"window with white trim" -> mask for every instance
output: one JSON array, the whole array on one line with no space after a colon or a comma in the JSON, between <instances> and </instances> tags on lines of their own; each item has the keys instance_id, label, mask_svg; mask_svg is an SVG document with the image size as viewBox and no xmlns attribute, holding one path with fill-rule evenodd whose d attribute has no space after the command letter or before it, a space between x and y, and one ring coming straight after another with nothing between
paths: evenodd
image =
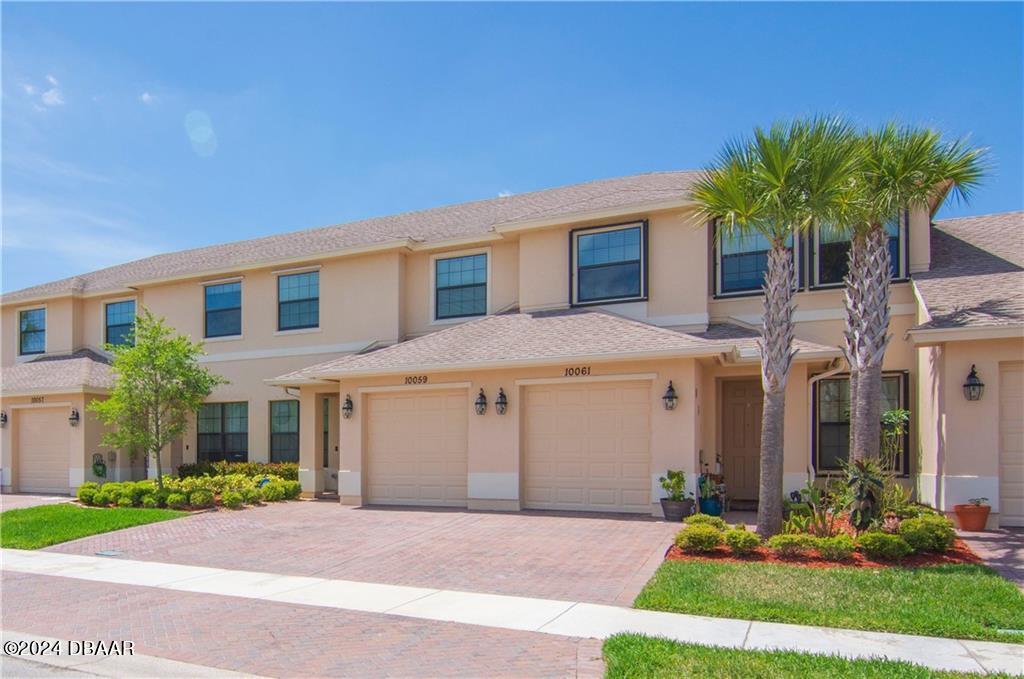
<instances>
[{"instance_id":1,"label":"window with white trim","mask_svg":"<svg viewBox=\"0 0 1024 679\"><path fill-rule=\"evenodd\" d=\"M106 304L104 309L105 329L105 343L112 346L127 345L134 343L135 311L135 300L127 300Z\"/></svg>"},{"instance_id":2,"label":"window with white trim","mask_svg":"<svg viewBox=\"0 0 1024 679\"><path fill-rule=\"evenodd\" d=\"M204 293L205 337L209 338L237 336L241 334L241 283L236 281L220 284L205 285Z\"/></svg>"},{"instance_id":3,"label":"window with white trim","mask_svg":"<svg viewBox=\"0 0 1024 679\"><path fill-rule=\"evenodd\" d=\"M45 352L46 312L45 308L34 309L19 311L19 355L26 355L41 354Z\"/></svg>"},{"instance_id":4,"label":"window with white trim","mask_svg":"<svg viewBox=\"0 0 1024 679\"><path fill-rule=\"evenodd\" d=\"M278 276L278 331L313 328L319 327L319 271L310 271L306 272Z\"/></svg>"},{"instance_id":5,"label":"window with white trim","mask_svg":"<svg viewBox=\"0 0 1024 679\"><path fill-rule=\"evenodd\" d=\"M487 311L487 253L435 259L435 320L449 319L485 315Z\"/></svg>"},{"instance_id":6,"label":"window with white trim","mask_svg":"<svg viewBox=\"0 0 1024 679\"><path fill-rule=\"evenodd\" d=\"M816 383L814 408L815 420L814 443L814 466L819 472L838 471L849 458L850 432L850 413L851 409L849 376L822 379ZM883 375L881 412L905 408L907 375L903 373L887 373ZM896 472L906 473L908 447L907 434L903 436L903 450L896 460Z\"/></svg>"},{"instance_id":7,"label":"window with white trim","mask_svg":"<svg viewBox=\"0 0 1024 679\"><path fill-rule=\"evenodd\" d=\"M576 305L639 300L647 298L646 265L647 254L646 221L631 224L578 229L571 232L572 281L572 302Z\"/></svg>"},{"instance_id":8,"label":"window with white trim","mask_svg":"<svg viewBox=\"0 0 1024 679\"><path fill-rule=\"evenodd\" d=\"M270 456L271 462L299 462L299 402L295 400L270 401Z\"/></svg>"}]
</instances>

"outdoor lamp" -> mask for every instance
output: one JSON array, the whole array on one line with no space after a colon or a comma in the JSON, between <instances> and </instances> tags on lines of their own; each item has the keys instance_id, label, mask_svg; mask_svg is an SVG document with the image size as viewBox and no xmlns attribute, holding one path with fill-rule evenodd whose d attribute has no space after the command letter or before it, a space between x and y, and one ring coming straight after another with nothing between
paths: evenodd
<instances>
[{"instance_id":1,"label":"outdoor lamp","mask_svg":"<svg viewBox=\"0 0 1024 679\"><path fill-rule=\"evenodd\" d=\"M73 427L78 425L80 421L80 417L79 413L76 409L72 408L68 419L71 426Z\"/></svg>"},{"instance_id":2,"label":"outdoor lamp","mask_svg":"<svg viewBox=\"0 0 1024 679\"><path fill-rule=\"evenodd\" d=\"M508 405L508 400L502 388L499 388L499 393L495 402L495 410L498 415L503 415L506 413Z\"/></svg>"},{"instance_id":3,"label":"outdoor lamp","mask_svg":"<svg viewBox=\"0 0 1024 679\"><path fill-rule=\"evenodd\" d=\"M980 379L976 371L976 367L973 363L970 371L963 386L965 398L969 401L979 401L984 391L984 384Z\"/></svg>"},{"instance_id":4,"label":"outdoor lamp","mask_svg":"<svg viewBox=\"0 0 1024 679\"><path fill-rule=\"evenodd\" d=\"M678 402L678 396L671 380L663 397L664 408L669 411L674 410Z\"/></svg>"},{"instance_id":5,"label":"outdoor lamp","mask_svg":"<svg viewBox=\"0 0 1024 679\"><path fill-rule=\"evenodd\" d=\"M353 402L350 395L347 394L344 400L341 411L344 419L350 419L352 416L354 408Z\"/></svg>"},{"instance_id":6,"label":"outdoor lamp","mask_svg":"<svg viewBox=\"0 0 1024 679\"><path fill-rule=\"evenodd\" d=\"M6 411L0 411L0 428L6 427L8 421L8 417Z\"/></svg>"},{"instance_id":7,"label":"outdoor lamp","mask_svg":"<svg viewBox=\"0 0 1024 679\"><path fill-rule=\"evenodd\" d=\"M486 411L487 407L487 400L484 392L481 387L479 394L475 400L475 410L476 414L480 415L484 415Z\"/></svg>"}]
</instances>

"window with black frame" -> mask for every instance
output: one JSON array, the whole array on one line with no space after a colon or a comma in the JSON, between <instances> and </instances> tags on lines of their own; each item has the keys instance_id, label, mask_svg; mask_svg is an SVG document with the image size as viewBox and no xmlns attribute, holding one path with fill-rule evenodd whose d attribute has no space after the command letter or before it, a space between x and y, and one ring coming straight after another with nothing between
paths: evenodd
<instances>
[{"instance_id":1,"label":"window with black frame","mask_svg":"<svg viewBox=\"0 0 1024 679\"><path fill-rule=\"evenodd\" d=\"M299 462L299 404L297 400L270 401L270 456L272 462Z\"/></svg>"},{"instance_id":2,"label":"window with black frame","mask_svg":"<svg viewBox=\"0 0 1024 679\"><path fill-rule=\"evenodd\" d=\"M235 282L209 285L205 286L205 337L209 338L234 336L241 335L241 282Z\"/></svg>"},{"instance_id":3,"label":"window with black frame","mask_svg":"<svg viewBox=\"0 0 1024 679\"><path fill-rule=\"evenodd\" d=\"M198 457L200 461L248 461L248 404L244 402L228 402L226 403L207 403L202 405L198 414L197 424L198 432Z\"/></svg>"},{"instance_id":4,"label":"window with black frame","mask_svg":"<svg viewBox=\"0 0 1024 679\"><path fill-rule=\"evenodd\" d=\"M838 471L849 458L850 432L850 386L848 377L837 377L820 380L816 386L816 398L815 409L816 421L815 444L815 465L818 471ZM882 383L882 399L881 412L902 408L904 375L884 375ZM896 462L898 472L904 473L904 455L898 455Z\"/></svg>"},{"instance_id":5,"label":"window with black frame","mask_svg":"<svg viewBox=\"0 0 1024 679\"><path fill-rule=\"evenodd\" d=\"M485 315L487 311L487 254L482 253L435 260L435 320Z\"/></svg>"},{"instance_id":6,"label":"window with black frame","mask_svg":"<svg viewBox=\"0 0 1024 679\"><path fill-rule=\"evenodd\" d=\"M41 308L37 309L26 310L19 312L19 355L25 355L40 354L45 352L46 310Z\"/></svg>"},{"instance_id":7,"label":"window with black frame","mask_svg":"<svg viewBox=\"0 0 1024 679\"><path fill-rule=\"evenodd\" d=\"M814 236L815 242L814 283L818 286L838 285L843 283L848 270L848 257L850 242L848 235L826 225L817 228ZM904 277L902 250L901 246L903 231L900 220L893 218L886 223L885 228L889 236L888 243L892 278L897 279Z\"/></svg>"},{"instance_id":8,"label":"window with black frame","mask_svg":"<svg viewBox=\"0 0 1024 679\"><path fill-rule=\"evenodd\" d=\"M133 337L135 321L135 300L129 300L105 304L105 344L117 346L133 343Z\"/></svg>"},{"instance_id":9,"label":"window with black frame","mask_svg":"<svg viewBox=\"0 0 1024 679\"><path fill-rule=\"evenodd\" d=\"M314 328L319 327L319 271L282 275L278 277L278 331Z\"/></svg>"},{"instance_id":10,"label":"window with black frame","mask_svg":"<svg viewBox=\"0 0 1024 679\"><path fill-rule=\"evenodd\" d=\"M575 267L574 277L573 304L583 304L641 299L646 295L644 270L646 253L645 224L636 224L623 227L599 227L574 231L572 235L573 259Z\"/></svg>"},{"instance_id":11,"label":"window with black frame","mask_svg":"<svg viewBox=\"0 0 1024 679\"><path fill-rule=\"evenodd\" d=\"M719 230L716 251L716 268L717 272L716 291L718 295L725 295L762 292L771 244L766 237L756 232L735 232L727 235ZM787 241L787 246L792 252L792 236Z\"/></svg>"}]
</instances>

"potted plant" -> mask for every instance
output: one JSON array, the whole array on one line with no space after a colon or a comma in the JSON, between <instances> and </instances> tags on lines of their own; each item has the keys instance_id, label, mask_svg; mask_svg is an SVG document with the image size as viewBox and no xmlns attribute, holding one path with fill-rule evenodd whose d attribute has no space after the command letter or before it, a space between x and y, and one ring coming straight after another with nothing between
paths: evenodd
<instances>
[{"instance_id":1,"label":"potted plant","mask_svg":"<svg viewBox=\"0 0 1024 679\"><path fill-rule=\"evenodd\" d=\"M698 484L699 486L700 498L699 502L700 512L712 516L720 516L722 512L722 505L716 484L708 474L702 474Z\"/></svg>"},{"instance_id":2,"label":"potted plant","mask_svg":"<svg viewBox=\"0 0 1024 679\"><path fill-rule=\"evenodd\" d=\"M981 497L969 499L967 504L956 504L953 508L959 528L965 531L984 531L991 508L987 503L989 498Z\"/></svg>"},{"instance_id":3,"label":"potted plant","mask_svg":"<svg viewBox=\"0 0 1024 679\"><path fill-rule=\"evenodd\" d=\"M684 471L678 470L667 470L666 475L659 478L661 486L667 495L660 500L665 520L669 522L680 522L685 517L693 513L694 505L692 494L685 491L686 475Z\"/></svg>"}]
</instances>

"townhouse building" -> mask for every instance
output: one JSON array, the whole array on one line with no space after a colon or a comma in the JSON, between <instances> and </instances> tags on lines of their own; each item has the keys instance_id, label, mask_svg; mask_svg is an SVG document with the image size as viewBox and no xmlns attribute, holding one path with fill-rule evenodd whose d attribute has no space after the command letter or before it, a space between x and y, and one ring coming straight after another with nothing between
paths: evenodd
<instances>
[{"instance_id":1,"label":"townhouse building","mask_svg":"<svg viewBox=\"0 0 1024 679\"><path fill-rule=\"evenodd\" d=\"M684 469L694 479L702 470L719 471L736 506L757 500L761 398L757 339L767 244L755 236L716 239L715 225L697 219L687 191L698 173L679 170L610 179L156 256L2 295L0 373L2 487L5 491L68 492L94 475L93 462L103 460L109 479L143 478L146 462L101 445L102 427L85 407L113 385L106 344L128 341L134 316L144 305L183 334L205 342L207 367L230 380L211 395L185 436L163 452L165 469L196 460L298 461L304 492L350 503L452 506L486 510L554 509L660 514L658 478L668 469ZM1024 212L935 221L934 208L908 211L888 225L893 266L891 342L884 360L883 408L906 408L913 415L897 468L920 500L947 510L973 496L990 498L993 524L1024 524ZM848 454L849 390L841 352L846 241L818 229L792 243L797 272L797 351L786 391L785 490L837 471ZM969 400L963 385L971 371L986 385L979 398Z\"/></svg>"}]
</instances>

